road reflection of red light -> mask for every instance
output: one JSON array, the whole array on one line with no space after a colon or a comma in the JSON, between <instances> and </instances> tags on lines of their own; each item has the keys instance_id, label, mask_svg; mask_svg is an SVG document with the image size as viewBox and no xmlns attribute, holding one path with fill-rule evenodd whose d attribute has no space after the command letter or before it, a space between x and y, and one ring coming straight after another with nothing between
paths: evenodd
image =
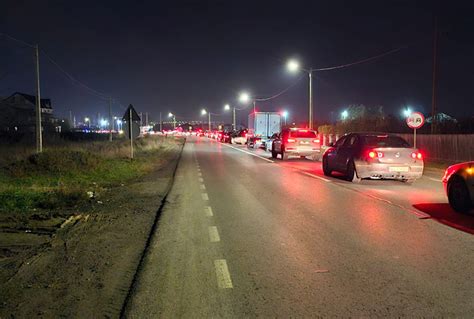
<instances>
[{"instance_id":1,"label":"road reflection of red light","mask_svg":"<svg viewBox=\"0 0 474 319\"><path fill-rule=\"evenodd\" d=\"M413 205L413 207L431 216L432 219L437 221L443 224L465 232L472 234L474 234L474 215L461 214L456 212L446 203L421 203Z\"/></svg>"}]
</instances>

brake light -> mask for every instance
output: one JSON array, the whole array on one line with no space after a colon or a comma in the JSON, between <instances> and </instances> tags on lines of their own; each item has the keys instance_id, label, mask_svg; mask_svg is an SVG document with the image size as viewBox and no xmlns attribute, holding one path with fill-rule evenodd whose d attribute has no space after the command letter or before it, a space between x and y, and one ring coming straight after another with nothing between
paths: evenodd
<instances>
[{"instance_id":1,"label":"brake light","mask_svg":"<svg viewBox=\"0 0 474 319\"><path fill-rule=\"evenodd\" d=\"M418 152L417 154L417 152L413 152L411 155L412 158L415 159L419 159L419 160L423 159L423 157L422 153Z\"/></svg>"},{"instance_id":2,"label":"brake light","mask_svg":"<svg viewBox=\"0 0 474 319\"><path fill-rule=\"evenodd\" d=\"M384 154L383 152L377 152L379 151L371 150L373 151L369 151L368 155L370 159L379 158L383 158Z\"/></svg>"},{"instance_id":3,"label":"brake light","mask_svg":"<svg viewBox=\"0 0 474 319\"><path fill-rule=\"evenodd\" d=\"M288 138L287 141L288 143L292 143L297 141L294 139Z\"/></svg>"}]
</instances>

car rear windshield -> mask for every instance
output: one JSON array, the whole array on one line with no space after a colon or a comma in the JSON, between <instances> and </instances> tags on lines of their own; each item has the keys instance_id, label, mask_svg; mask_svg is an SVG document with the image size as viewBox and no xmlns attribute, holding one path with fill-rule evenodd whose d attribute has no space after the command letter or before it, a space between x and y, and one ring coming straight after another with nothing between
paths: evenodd
<instances>
[{"instance_id":1,"label":"car rear windshield","mask_svg":"<svg viewBox=\"0 0 474 319\"><path fill-rule=\"evenodd\" d=\"M363 138L364 140L364 144L369 147L385 147L406 148L411 146L402 138L397 136L396 136L364 136Z\"/></svg>"},{"instance_id":2,"label":"car rear windshield","mask_svg":"<svg viewBox=\"0 0 474 319\"><path fill-rule=\"evenodd\" d=\"M290 137L295 138L316 138L317 136L315 131L307 130L297 130L293 131L290 131Z\"/></svg>"}]
</instances>

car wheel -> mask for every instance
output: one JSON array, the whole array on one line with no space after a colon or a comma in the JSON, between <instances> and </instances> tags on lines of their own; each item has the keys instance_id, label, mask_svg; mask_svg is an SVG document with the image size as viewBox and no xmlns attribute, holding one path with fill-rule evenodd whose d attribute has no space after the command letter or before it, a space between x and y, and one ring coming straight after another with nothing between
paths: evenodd
<instances>
[{"instance_id":1,"label":"car wheel","mask_svg":"<svg viewBox=\"0 0 474 319\"><path fill-rule=\"evenodd\" d=\"M471 201L468 188L462 178L455 176L453 176L448 183L448 199L451 206L455 211L464 213L469 211L471 207Z\"/></svg>"},{"instance_id":2,"label":"car wheel","mask_svg":"<svg viewBox=\"0 0 474 319\"><path fill-rule=\"evenodd\" d=\"M346 171L346 178L348 181L356 183L360 182L361 178L358 177L357 174L354 162L352 160L348 163Z\"/></svg>"},{"instance_id":3,"label":"car wheel","mask_svg":"<svg viewBox=\"0 0 474 319\"><path fill-rule=\"evenodd\" d=\"M325 176L331 176L332 171L329 166L328 159L323 157L322 164L323 172Z\"/></svg>"},{"instance_id":4,"label":"car wheel","mask_svg":"<svg viewBox=\"0 0 474 319\"><path fill-rule=\"evenodd\" d=\"M281 159L284 160L288 160L288 155L282 148L281 155Z\"/></svg>"}]
</instances>

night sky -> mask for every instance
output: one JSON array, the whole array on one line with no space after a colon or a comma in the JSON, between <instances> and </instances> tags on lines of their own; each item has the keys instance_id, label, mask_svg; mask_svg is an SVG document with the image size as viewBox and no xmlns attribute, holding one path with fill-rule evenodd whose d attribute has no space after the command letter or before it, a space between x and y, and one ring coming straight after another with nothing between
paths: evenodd
<instances>
[{"instance_id":1,"label":"night sky","mask_svg":"<svg viewBox=\"0 0 474 319\"><path fill-rule=\"evenodd\" d=\"M216 113L221 112L225 103L237 104L237 94L244 89L259 97L265 97L276 93L294 83L304 74L296 75L286 72L285 64L288 57L297 57L306 68L318 68L348 63L401 47L400 51L371 62L340 70L317 73L315 83L315 118L317 122L334 119L349 104L383 105L386 112L398 114L406 104L428 116L431 110L433 36L434 16L439 16L439 111L455 116L474 115L474 1L459 2L381 1L366 2L362 1L212 1L144 1L100 1L17 1L2 1L0 8L0 31L29 43L37 44L64 69L89 87L114 97L123 105L133 104L139 112L150 112L150 119L158 120L159 113L175 112L179 119L200 119L200 108L205 107ZM79 118L107 112L106 101L65 77L46 57L41 56L42 97L51 98L56 115L67 116L69 109ZM33 53L31 49L0 37L0 96L7 96L16 91L34 94L34 72ZM307 77L303 78L285 94L275 100L257 104L259 110L268 111L289 110L291 121L304 121L307 115ZM114 103L114 114L121 115L123 107ZM239 122L245 122L248 111L240 111ZM223 116L230 123L230 113Z\"/></svg>"}]
</instances>

